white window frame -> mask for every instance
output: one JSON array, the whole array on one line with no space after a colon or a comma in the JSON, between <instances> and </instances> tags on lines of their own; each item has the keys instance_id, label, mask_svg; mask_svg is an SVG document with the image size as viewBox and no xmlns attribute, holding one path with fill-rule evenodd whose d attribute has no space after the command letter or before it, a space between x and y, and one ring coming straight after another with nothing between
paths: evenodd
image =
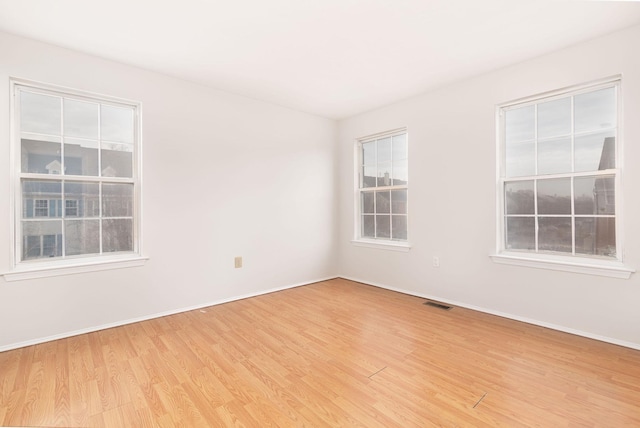
<instances>
[{"instance_id":1,"label":"white window frame","mask_svg":"<svg viewBox=\"0 0 640 428\"><path fill-rule=\"evenodd\" d=\"M141 103L133 101L17 78L10 78L11 110L11 167L11 195L10 199L11 211L11 251L12 265L11 270L2 274L7 281L13 281L129 267L142 266L148 258L142 255L142 248L141 161L142 136L141 131ZM105 177L59 175L55 178L62 180L89 182L129 183L133 185L133 251L114 254L97 254L61 257L53 259L21 260L23 242L20 223L22 219L22 200L21 179L51 179L51 175L46 175L21 172L21 142L18 92L22 88L30 92L121 107L131 108L134 113L133 178ZM62 207L62 217L65 216L66 207Z\"/></svg>"},{"instance_id":2,"label":"white window frame","mask_svg":"<svg viewBox=\"0 0 640 428\"><path fill-rule=\"evenodd\" d=\"M605 79L570 87L509 102L497 106L496 111L497 146L497 178L496 183L497 214L496 253L491 255L494 262L505 264L564 271L586 274L628 279L635 270L623 265L623 239L622 204L623 194L621 185L623 154L621 91L622 84L620 75ZM616 165L614 169L603 171L593 171L584 174L578 173L558 174L558 177L578 177L582 175L614 175L616 203L615 213L616 229L616 258L592 257L580 255L562 255L554 253L518 251L511 251L505 248L505 203L504 190L506 161L505 156L505 130L504 112L512 108L517 108L593 91L612 87L616 88L617 124L615 157ZM553 178L553 175L545 175L544 178ZM517 181L510 178L508 181ZM572 212L571 218L575 217Z\"/></svg>"},{"instance_id":3,"label":"white window frame","mask_svg":"<svg viewBox=\"0 0 640 428\"><path fill-rule=\"evenodd\" d=\"M351 242L354 246L382 249L386 250L406 252L410 250L411 246L409 242L409 191L408 184L379 187L361 188L363 169L362 148L362 144L370 141L403 134L407 135L407 152L409 152L408 143L408 133L407 128L399 128L359 138L355 142L354 149L354 237ZM407 240L395 240L388 238L370 238L361 236L362 224L361 201L360 203L361 194L365 191L374 191L379 189L388 190L407 190ZM406 161L408 166L409 160Z\"/></svg>"}]
</instances>

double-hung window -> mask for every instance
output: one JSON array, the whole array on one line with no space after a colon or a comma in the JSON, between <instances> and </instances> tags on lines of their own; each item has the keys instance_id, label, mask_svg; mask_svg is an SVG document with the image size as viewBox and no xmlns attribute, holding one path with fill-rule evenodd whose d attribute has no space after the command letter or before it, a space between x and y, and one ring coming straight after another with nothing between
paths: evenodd
<instances>
[{"instance_id":1,"label":"double-hung window","mask_svg":"<svg viewBox=\"0 0 640 428\"><path fill-rule=\"evenodd\" d=\"M405 129L394 131L360 139L357 143L358 171L357 200L358 213L356 223L356 241L365 241L370 240L380 243L384 242L403 245L408 239L408 156L407 133Z\"/></svg>"},{"instance_id":2,"label":"double-hung window","mask_svg":"<svg viewBox=\"0 0 640 428\"><path fill-rule=\"evenodd\" d=\"M139 253L139 141L139 105L135 103L21 81L12 81L14 123L13 134L15 197L14 249L16 266L41 266L69 259L90 258L94 261L126 257Z\"/></svg>"},{"instance_id":3,"label":"double-hung window","mask_svg":"<svg viewBox=\"0 0 640 428\"><path fill-rule=\"evenodd\" d=\"M530 254L552 261L571 260L586 263L621 262L620 215L618 204L620 197L620 165L618 104L620 81L615 79L595 85L577 88L501 106L499 110L500 160L500 230L498 247L501 253Z\"/></svg>"}]
</instances>

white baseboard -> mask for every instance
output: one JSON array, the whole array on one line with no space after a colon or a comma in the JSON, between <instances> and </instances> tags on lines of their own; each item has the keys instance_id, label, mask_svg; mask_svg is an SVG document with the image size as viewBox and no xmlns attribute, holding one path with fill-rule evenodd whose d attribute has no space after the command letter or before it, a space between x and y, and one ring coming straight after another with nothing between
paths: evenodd
<instances>
[{"instance_id":1,"label":"white baseboard","mask_svg":"<svg viewBox=\"0 0 640 428\"><path fill-rule=\"evenodd\" d=\"M121 326L134 323L162 317L190 311L226 303L276 292L337 278L334 276L331 277L323 278L281 287L274 288L258 292L200 304L188 307L176 309L135 318L100 325L50 336L43 337L7 345L0 346L0 352L2 352L29 346L70 337Z\"/></svg>"},{"instance_id":2,"label":"white baseboard","mask_svg":"<svg viewBox=\"0 0 640 428\"><path fill-rule=\"evenodd\" d=\"M345 279L401 293L436 301L485 313L530 324L539 326L571 334L588 338L608 343L633 349L640 350L640 344L594 334L571 328L542 321L519 316L499 311L497 311L469 304L422 293L418 293L374 282L359 279L339 274L339 278Z\"/></svg>"}]
</instances>

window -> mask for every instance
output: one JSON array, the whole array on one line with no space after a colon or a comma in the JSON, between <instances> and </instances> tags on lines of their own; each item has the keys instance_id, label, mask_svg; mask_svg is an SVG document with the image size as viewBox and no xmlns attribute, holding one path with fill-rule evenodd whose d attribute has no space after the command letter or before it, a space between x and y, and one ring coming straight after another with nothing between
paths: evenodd
<instances>
[{"instance_id":1,"label":"window","mask_svg":"<svg viewBox=\"0 0 640 428\"><path fill-rule=\"evenodd\" d=\"M78 215L78 200L65 200L65 216L68 217L77 217Z\"/></svg>"},{"instance_id":2,"label":"window","mask_svg":"<svg viewBox=\"0 0 640 428\"><path fill-rule=\"evenodd\" d=\"M578 88L503 106L499 108L500 124L499 130L501 158L499 187L501 204L499 250L503 252L537 254L551 260L556 256L605 261L622 261L619 226L620 214L617 206L620 186L619 151L618 104L619 80L612 80L601 84Z\"/></svg>"},{"instance_id":3,"label":"window","mask_svg":"<svg viewBox=\"0 0 640 428\"><path fill-rule=\"evenodd\" d=\"M357 195L358 212L357 227L357 240L395 241L399 243L407 241L408 231L408 156L407 133L404 129L358 140L358 163L359 179Z\"/></svg>"},{"instance_id":4,"label":"window","mask_svg":"<svg viewBox=\"0 0 640 428\"><path fill-rule=\"evenodd\" d=\"M71 258L137 254L139 250L138 233L139 182L138 177L139 139L138 104L19 81L12 81L13 92L15 172L16 176L15 203L15 263L60 260Z\"/></svg>"},{"instance_id":5,"label":"window","mask_svg":"<svg viewBox=\"0 0 640 428\"><path fill-rule=\"evenodd\" d=\"M49 215L49 201L47 200L36 199L34 205L34 216L37 217L48 217Z\"/></svg>"}]
</instances>

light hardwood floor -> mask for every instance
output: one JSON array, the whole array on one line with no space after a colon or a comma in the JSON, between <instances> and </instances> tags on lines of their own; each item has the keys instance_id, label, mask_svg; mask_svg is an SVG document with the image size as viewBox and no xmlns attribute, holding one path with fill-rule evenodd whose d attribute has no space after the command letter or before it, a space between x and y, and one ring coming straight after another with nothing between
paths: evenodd
<instances>
[{"instance_id":1,"label":"light hardwood floor","mask_svg":"<svg viewBox=\"0 0 640 428\"><path fill-rule=\"evenodd\" d=\"M25 348L0 353L0 422L10 426L107 427L241 426L250 427L418 427L577 426L609 427L640 426L640 352L460 308L447 311L423 305L423 299L338 279Z\"/></svg>"}]
</instances>

